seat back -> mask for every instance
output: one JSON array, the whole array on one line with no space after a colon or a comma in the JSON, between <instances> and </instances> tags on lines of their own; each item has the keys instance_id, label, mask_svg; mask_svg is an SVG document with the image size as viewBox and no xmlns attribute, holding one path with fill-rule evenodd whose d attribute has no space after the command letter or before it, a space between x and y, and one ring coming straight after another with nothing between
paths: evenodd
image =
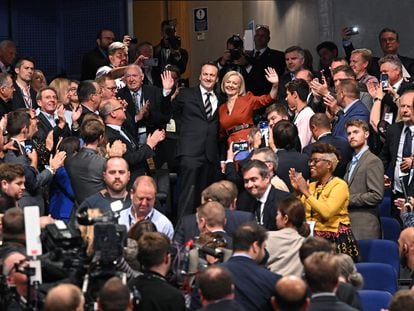
<instances>
[{"instance_id":1,"label":"seat back","mask_svg":"<svg viewBox=\"0 0 414 311\"><path fill-rule=\"evenodd\" d=\"M360 262L380 263L384 263L389 264L394 268L397 275L399 275L400 269L400 263L398 245L397 243L393 241L376 239L369 240L357 240L360 256Z\"/></svg>"},{"instance_id":2,"label":"seat back","mask_svg":"<svg viewBox=\"0 0 414 311\"><path fill-rule=\"evenodd\" d=\"M391 301L392 297L392 295L388 292L373 290L359 290L358 293L360 297L362 308L365 311L377 311L383 309L387 309Z\"/></svg>"},{"instance_id":3,"label":"seat back","mask_svg":"<svg viewBox=\"0 0 414 311\"><path fill-rule=\"evenodd\" d=\"M386 291L393 294L398 290L398 282L396 273L392 266L388 264L378 263L357 263L356 265L357 271L364 277L364 282L363 289L370 290L377 290Z\"/></svg>"},{"instance_id":4,"label":"seat back","mask_svg":"<svg viewBox=\"0 0 414 311\"><path fill-rule=\"evenodd\" d=\"M401 227L399 223L396 219L388 217L380 217L382 232L383 239L392 241L397 242L401 231Z\"/></svg>"}]
</instances>

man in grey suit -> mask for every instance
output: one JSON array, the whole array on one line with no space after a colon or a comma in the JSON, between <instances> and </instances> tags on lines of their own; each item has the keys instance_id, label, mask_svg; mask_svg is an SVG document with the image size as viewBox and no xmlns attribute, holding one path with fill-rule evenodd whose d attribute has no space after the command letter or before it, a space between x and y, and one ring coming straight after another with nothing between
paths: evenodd
<instances>
[{"instance_id":1,"label":"man in grey suit","mask_svg":"<svg viewBox=\"0 0 414 311\"><path fill-rule=\"evenodd\" d=\"M352 161L348 164L346 173L344 179L348 182L350 195L349 204L349 214L351 222L352 230L357 240L366 239L376 239L380 238L380 225L377 210L377 205L383 200L384 186L384 167L381 160L370 151L368 146L369 128L367 123L362 120L352 120L347 122L346 128L349 144L354 150Z\"/></svg>"}]
</instances>

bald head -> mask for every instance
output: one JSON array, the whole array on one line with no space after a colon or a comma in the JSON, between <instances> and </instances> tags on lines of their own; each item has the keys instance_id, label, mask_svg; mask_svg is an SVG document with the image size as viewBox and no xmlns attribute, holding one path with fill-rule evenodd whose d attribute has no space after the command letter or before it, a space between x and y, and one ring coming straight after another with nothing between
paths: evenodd
<instances>
[{"instance_id":1,"label":"bald head","mask_svg":"<svg viewBox=\"0 0 414 311\"><path fill-rule=\"evenodd\" d=\"M49 291L46 297L44 310L47 311L57 310L64 311L83 311L84 299L81 290L76 286L72 284L60 284Z\"/></svg>"},{"instance_id":2,"label":"bald head","mask_svg":"<svg viewBox=\"0 0 414 311\"><path fill-rule=\"evenodd\" d=\"M399 246L399 251L401 263L402 265L411 269L412 271L414 268L414 227L408 227L401 232L400 235L398 242Z\"/></svg>"},{"instance_id":3,"label":"bald head","mask_svg":"<svg viewBox=\"0 0 414 311\"><path fill-rule=\"evenodd\" d=\"M305 282L300 278L296 276L284 276L276 283L275 288L275 295L272 299L272 305L274 310L306 310L308 302L307 297L307 286Z\"/></svg>"}]
</instances>

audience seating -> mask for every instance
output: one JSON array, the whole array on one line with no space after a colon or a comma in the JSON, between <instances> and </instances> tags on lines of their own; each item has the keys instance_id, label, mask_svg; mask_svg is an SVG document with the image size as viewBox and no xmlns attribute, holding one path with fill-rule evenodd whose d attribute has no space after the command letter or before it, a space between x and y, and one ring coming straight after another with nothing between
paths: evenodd
<instances>
[{"instance_id":1,"label":"audience seating","mask_svg":"<svg viewBox=\"0 0 414 311\"><path fill-rule=\"evenodd\" d=\"M359 290L358 293L360 297L361 302L363 311L378 311L382 309L387 309L391 301L392 297L392 296L389 292L373 290Z\"/></svg>"},{"instance_id":2,"label":"audience seating","mask_svg":"<svg viewBox=\"0 0 414 311\"><path fill-rule=\"evenodd\" d=\"M396 219L388 217L380 217L382 232L382 236L384 240L390 240L398 243L398 239L401 231L401 228L400 224Z\"/></svg>"},{"instance_id":3,"label":"audience seating","mask_svg":"<svg viewBox=\"0 0 414 311\"><path fill-rule=\"evenodd\" d=\"M368 290L377 290L386 291L393 294L398 290L398 284L397 275L395 271L391 265L382 263L357 263L356 265L357 271L364 277L364 282L363 289Z\"/></svg>"},{"instance_id":4,"label":"audience seating","mask_svg":"<svg viewBox=\"0 0 414 311\"><path fill-rule=\"evenodd\" d=\"M400 263L398 245L397 243L393 241L376 239L370 240L357 240L360 256L360 262L377 263L381 263L390 264L395 270L397 276L399 275L400 269Z\"/></svg>"}]
</instances>

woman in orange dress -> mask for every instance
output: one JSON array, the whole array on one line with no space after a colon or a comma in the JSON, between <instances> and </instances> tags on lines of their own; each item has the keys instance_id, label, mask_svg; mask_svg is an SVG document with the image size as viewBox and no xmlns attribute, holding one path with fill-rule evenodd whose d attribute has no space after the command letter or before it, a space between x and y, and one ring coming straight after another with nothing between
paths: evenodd
<instances>
[{"instance_id":1,"label":"woman in orange dress","mask_svg":"<svg viewBox=\"0 0 414 311\"><path fill-rule=\"evenodd\" d=\"M227 96L227 102L219 107L220 136L222 140L227 139L228 146L230 146L231 142L247 141L248 133L250 132L250 128L254 126L253 119L253 111L270 103L272 99L276 98L279 81L278 75L274 69L270 67L265 69L266 75L266 79L272 84L272 88L269 94L260 96L255 96L249 91L246 95L244 78L239 72L233 71L227 72L223 78L221 85L221 89Z\"/></svg>"}]
</instances>

